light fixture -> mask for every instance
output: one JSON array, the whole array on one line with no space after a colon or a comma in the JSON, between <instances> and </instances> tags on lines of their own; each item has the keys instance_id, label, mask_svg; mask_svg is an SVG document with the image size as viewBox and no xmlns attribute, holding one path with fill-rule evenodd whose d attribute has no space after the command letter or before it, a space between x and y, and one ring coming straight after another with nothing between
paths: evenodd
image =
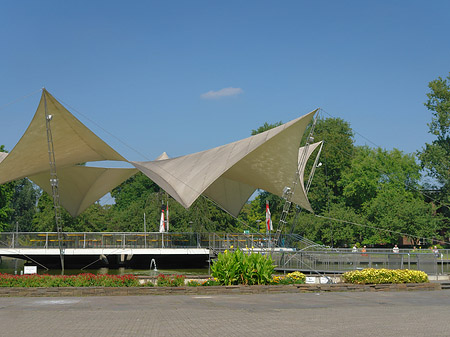
<instances>
[{"instance_id":1,"label":"light fixture","mask_svg":"<svg viewBox=\"0 0 450 337\"><path fill-rule=\"evenodd\" d=\"M290 193L291 189L290 187L285 186L283 190L283 196L284 196Z\"/></svg>"}]
</instances>

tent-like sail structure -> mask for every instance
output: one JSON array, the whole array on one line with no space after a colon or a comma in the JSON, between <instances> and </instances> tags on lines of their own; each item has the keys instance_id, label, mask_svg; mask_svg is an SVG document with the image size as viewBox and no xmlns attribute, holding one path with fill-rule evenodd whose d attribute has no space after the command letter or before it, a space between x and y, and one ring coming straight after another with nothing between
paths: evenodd
<instances>
[{"instance_id":1,"label":"tent-like sail structure","mask_svg":"<svg viewBox=\"0 0 450 337\"><path fill-rule=\"evenodd\" d=\"M36 112L30 124L22 137L10 153L0 153L0 184L27 177L48 193L52 193L50 182L50 172L46 120L46 113L51 116L51 128L59 186L60 204L73 216L77 216L89 206L115 187L137 172L137 169L85 167L76 164L84 162L109 160L126 161L123 157L93 133L77 119L43 88L41 99Z\"/></svg>"},{"instance_id":2,"label":"tent-like sail structure","mask_svg":"<svg viewBox=\"0 0 450 337\"><path fill-rule=\"evenodd\" d=\"M63 168L58 170L59 188L60 203L73 217L77 216L83 212L88 207L114 188L130 177L138 172L135 168L107 168L76 166ZM50 183L50 172L39 173L28 178L38 185L49 194L52 195L52 189Z\"/></svg>"},{"instance_id":3,"label":"tent-like sail structure","mask_svg":"<svg viewBox=\"0 0 450 337\"><path fill-rule=\"evenodd\" d=\"M204 151L176 158L169 158L164 151L155 161L141 162L130 162L137 169L118 169L80 166L80 163L109 160L118 161L127 161L79 121L51 95L43 88L42 96L36 112L25 133L10 153L0 153L0 184L27 177L33 181L46 191L51 194L49 155L46 124L47 116L51 115L50 124L59 184L60 203L72 216L76 216L105 194L140 170L167 192L182 205L187 208L202 194L213 200L231 214L237 216L244 204L257 188L282 196L284 186L291 186L298 167L300 172L300 182L291 201L312 212L304 187L303 177L306 161L302 161L301 168L299 159L305 149L298 147L304 132L317 110L270 130L245 139ZM318 144L311 144L307 149L306 157L310 156Z\"/></svg>"},{"instance_id":4,"label":"tent-like sail structure","mask_svg":"<svg viewBox=\"0 0 450 337\"><path fill-rule=\"evenodd\" d=\"M232 176L237 173L232 169L220 177L207 188L203 194L213 200L224 208L233 215L237 216L245 203L256 190L256 188L248 184L233 180ZM279 186L283 185L281 190L272 184L268 176L265 181L260 181L257 188L263 189L282 197L282 189L286 186L291 186L295 177L295 169L289 180L284 179ZM294 201L307 210L312 211L308 201L304 187L303 176L305 165L300 168L300 184L298 185L300 190L296 190L294 194ZM320 144L320 142L309 145L307 150L303 147L299 148L299 160L303 151L307 151L307 159ZM300 196L296 195L298 192Z\"/></svg>"},{"instance_id":5,"label":"tent-like sail structure","mask_svg":"<svg viewBox=\"0 0 450 337\"><path fill-rule=\"evenodd\" d=\"M275 128L248 138L212 149L176 158L156 161L142 162L130 162L137 168L145 174L167 192L187 209L202 193L212 199L227 211L236 216L255 189L259 188L281 196L283 192L284 187L292 184L299 162L299 145L304 132L317 110ZM312 211L302 182L300 189L295 191L292 201L306 209ZM303 176L304 167L300 167L300 176ZM309 146L311 152L314 146Z\"/></svg>"},{"instance_id":6,"label":"tent-like sail structure","mask_svg":"<svg viewBox=\"0 0 450 337\"><path fill-rule=\"evenodd\" d=\"M78 120L51 95L44 89L36 112L30 124L22 137L10 153L0 164L0 184L19 179L32 175L49 171L49 160L46 125L46 113L52 116L51 123L51 128L54 147L56 166L60 168L71 166L84 162L110 160L119 161L126 161L123 157L98 137Z\"/></svg>"}]
</instances>

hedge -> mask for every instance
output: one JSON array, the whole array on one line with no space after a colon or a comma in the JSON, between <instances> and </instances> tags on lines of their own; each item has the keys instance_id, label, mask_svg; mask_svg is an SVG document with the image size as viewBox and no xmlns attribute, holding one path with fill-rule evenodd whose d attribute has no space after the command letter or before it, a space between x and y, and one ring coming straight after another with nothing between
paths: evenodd
<instances>
[{"instance_id":1,"label":"hedge","mask_svg":"<svg viewBox=\"0 0 450 337\"><path fill-rule=\"evenodd\" d=\"M54 275L40 275L36 274L28 275L21 275L1 274L0 272L0 287L129 287L140 286L139 281L135 275L96 275L88 273L70 276Z\"/></svg>"},{"instance_id":2,"label":"hedge","mask_svg":"<svg viewBox=\"0 0 450 337\"><path fill-rule=\"evenodd\" d=\"M347 272L342 275L342 279L347 283L360 284L382 284L405 283L424 283L429 282L428 275L424 272L415 270L401 269L396 270L386 269L378 269L369 268L359 271L359 270Z\"/></svg>"}]
</instances>

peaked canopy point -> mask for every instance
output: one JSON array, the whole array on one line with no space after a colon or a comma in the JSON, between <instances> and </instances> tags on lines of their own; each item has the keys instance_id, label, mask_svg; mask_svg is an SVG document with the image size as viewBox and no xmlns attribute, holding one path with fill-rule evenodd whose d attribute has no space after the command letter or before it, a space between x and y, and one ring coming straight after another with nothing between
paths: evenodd
<instances>
[{"instance_id":1,"label":"peaked canopy point","mask_svg":"<svg viewBox=\"0 0 450 337\"><path fill-rule=\"evenodd\" d=\"M49 171L49 153L46 122L47 116L51 115L50 126L54 147L55 161L58 168L73 166L80 163L106 160L121 161L127 160L119 154L91 131L76 118L49 93L43 89L39 105L35 114L27 129L17 144L0 164L0 184L19 179L32 175Z\"/></svg>"},{"instance_id":2,"label":"peaked canopy point","mask_svg":"<svg viewBox=\"0 0 450 337\"><path fill-rule=\"evenodd\" d=\"M10 153L0 153L0 184L27 177L51 195L52 191L50 184L49 145L47 138L47 119L49 120L59 183L60 204L73 216L77 216L89 206L115 187L137 172L137 169L120 169L85 167L76 164L87 162L108 160L119 161L127 161L119 154L91 131L76 118L49 93L43 88L40 102L36 112L26 131Z\"/></svg>"},{"instance_id":3,"label":"peaked canopy point","mask_svg":"<svg viewBox=\"0 0 450 337\"><path fill-rule=\"evenodd\" d=\"M73 216L78 215L105 194L140 170L187 209L201 195L207 196L232 215L237 216L243 206L256 189L262 189L282 197L284 187L292 185L298 168L300 175L300 183L292 199L293 202L312 212L304 187L303 178L306 161L299 167L300 154L305 148L298 148L304 132L317 110L268 131L225 145L208 150L171 159L164 151L155 161L142 162L128 161L87 128L65 108L49 93L43 88L40 103L30 124L22 137L10 153L0 153L0 184L27 177L47 192L51 194L49 156L46 120L49 116L59 183L60 204ZM124 161L132 164L137 169L123 169L79 166L78 163L107 160ZM309 145L306 155L310 156L319 143Z\"/></svg>"}]
</instances>

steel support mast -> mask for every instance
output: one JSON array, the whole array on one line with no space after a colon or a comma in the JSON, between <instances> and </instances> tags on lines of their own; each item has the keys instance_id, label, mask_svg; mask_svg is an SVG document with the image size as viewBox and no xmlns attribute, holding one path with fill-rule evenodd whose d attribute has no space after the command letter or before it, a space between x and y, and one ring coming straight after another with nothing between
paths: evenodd
<instances>
[{"instance_id":1,"label":"steel support mast","mask_svg":"<svg viewBox=\"0 0 450 337\"><path fill-rule=\"evenodd\" d=\"M47 138L49 159L50 171L50 183L52 190L52 195L54 208L56 229L57 231L58 245L60 254L61 268L61 273L64 274L64 251L62 241L63 240L62 233L61 214L59 194L58 185L58 180L56 166L54 146L53 141L51 127L51 121L53 117L52 115L48 114L46 95L46 91L44 87L43 91L46 125Z\"/></svg>"},{"instance_id":2,"label":"steel support mast","mask_svg":"<svg viewBox=\"0 0 450 337\"><path fill-rule=\"evenodd\" d=\"M282 213L279 222L274 238L274 242L272 250L277 245L278 247L280 238L284 228L287 223L287 218L292 202L292 198L294 194L296 187L300 180L300 175L302 171L302 167L304 167L308 158L308 154L309 146L314 140L313 134L316 125L320 110L316 114L311 127L302 152L301 152L295 176L291 186L286 186L283 191L283 197L285 200Z\"/></svg>"}]
</instances>

